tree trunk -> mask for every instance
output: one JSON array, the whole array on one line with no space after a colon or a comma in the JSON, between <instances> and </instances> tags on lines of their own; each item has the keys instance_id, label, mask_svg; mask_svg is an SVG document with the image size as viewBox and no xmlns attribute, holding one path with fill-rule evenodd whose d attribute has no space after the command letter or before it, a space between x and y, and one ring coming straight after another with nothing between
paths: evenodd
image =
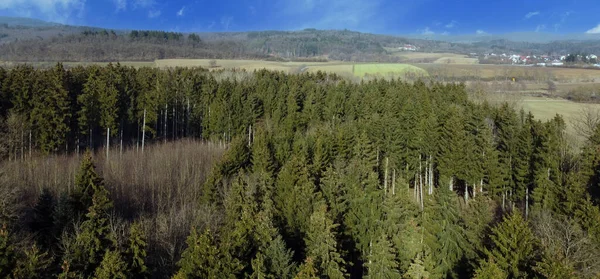
<instances>
[{"instance_id":1,"label":"tree trunk","mask_svg":"<svg viewBox=\"0 0 600 279\"><path fill-rule=\"evenodd\" d=\"M392 181L392 196L396 195L395 194L395 183L396 173L395 175L396 170L394 169L393 168Z\"/></svg>"},{"instance_id":2,"label":"tree trunk","mask_svg":"<svg viewBox=\"0 0 600 279\"><path fill-rule=\"evenodd\" d=\"M32 158L32 132L30 128L29 133L29 157Z\"/></svg>"},{"instance_id":3,"label":"tree trunk","mask_svg":"<svg viewBox=\"0 0 600 279\"><path fill-rule=\"evenodd\" d=\"M417 202L418 200L418 194L417 179L417 175L415 172L414 179L414 197Z\"/></svg>"},{"instance_id":4,"label":"tree trunk","mask_svg":"<svg viewBox=\"0 0 600 279\"><path fill-rule=\"evenodd\" d=\"M252 133L252 125L249 125L248 130L248 147L252 146L251 145L252 136L251 138Z\"/></svg>"},{"instance_id":5,"label":"tree trunk","mask_svg":"<svg viewBox=\"0 0 600 279\"><path fill-rule=\"evenodd\" d=\"M480 191L479 189L480 193L483 193L483 178L481 178L480 183Z\"/></svg>"},{"instance_id":6,"label":"tree trunk","mask_svg":"<svg viewBox=\"0 0 600 279\"><path fill-rule=\"evenodd\" d=\"M429 180L430 194L433 194L433 162L431 154L429 157Z\"/></svg>"},{"instance_id":7,"label":"tree trunk","mask_svg":"<svg viewBox=\"0 0 600 279\"><path fill-rule=\"evenodd\" d=\"M453 190L454 177L452 175L450 178L449 187L450 191L454 191Z\"/></svg>"},{"instance_id":8,"label":"tree trunk","mask_svg":"<svg viewBox=\"0 0 600 279\"><path fill-rule=\"evenodd\" d=\"M108 163L109 159L110 142L110 128L107 128L106 145L106 163Z\"/></svg>"},{"instance_id":9,"label":"tree trunk","mask_svg":"<svg viewBox=\"0 0 600 279\"><path fill-rule=\"evenodd\" d=\"M142 132L142 139L141 148L142 154L144 153L145 135L146 116L146 109L144 109L143 119Z\"/></svg>"},{"instance_id":10,"label":"tree trunk","mask_svg":"<svg viewBox=\"0 0 600 279\"><path fill-rule=\"evenodd\" d=\"M165 103L165 107L164 120L164 129L163 136L164 134L164 139L163 139L166 144L167 136L167 125L168 109L168 105L169 104Z\"/></svg>"},{"instance_id":11,"label":"tree trunk","mask_svg":"<svg viewBox=\"0 0 600 279\"><path fill-rule=\"evenodd\" d=\"M189 131L190 113L190 106L189 97L187 97L186 100L187 100L187 104L186 117L185 130L184 134L186 137L189 136Z\"/></svg>"},{"instance_id":12,"label":"tree trunk","mask_svg":"<svg viewBox=\"0 0 600 279\"><path fill-rule=\"evenodd\" d=\"M24 131L22 127L21 130L21 160L25 159L24 158L24 141L25 143L24 136Z\"/></svg>"},{"instance_id":13,"label":"tree trunk","mask_svg":"<svg viewBox=\"0 0 600 279\"><path fill-rule=\"evenodd\" d=\"M506 194L506 193L505 189L504 191L503 189L502 196L502 210L505 211Z\"/></svg>"},{"instance_id":14,"label":"tree trunk","mask_svg":"<svg viewBox=\"0 0 600 279\"><path fill-rule=\"evenodd\" d=\"M177 100L175 100L175 105L173 107L173 116L172 114L173 120L173 124L172 128L173 132L172 131L173 139L174 141L176 138L177 132L177 117L176 112Z\"/></svg>"},{"instance_id":15,"label":"tree trunk","mask_svg":"<svg viewBox=\"0 0 600 279\"><path fill-rule=\"evenodd\" d=\"M123 148L123 129L121 129L120 134L120 158L122 158Z\"/></svg>"},{"instance_id":16,"label":"tree trunk","mask_svg":"<svg viewBox=\"0 0 600 279\"><path fill-rule=\"evenodd\" d=\"M386 157L386 160L384 174L384 194L386 194L387 196L388 180L388 172L389 158Z\"/></svg>"},{"instance_id":17,"label":"tree trunk","mask_svg":"<svg viewBox=\"0 0 600 279\"><path fill-rule=\"evenodd\" d=\"M529 219L528 218L529 206L529 190L527 186L526 189L526 198L525 215L525 220Z\"/></svg>"},{"instance_id":18,"label":"tree trunk","mask_svg":"<svg viewBox=\"0 0 600 279\"><path fill-rule=\"evenodd\" d=\"M468 204L469 198L468 184L469 183L465 182L464 191L464 195L465 203Z\"/></svg>"}]
</instances>

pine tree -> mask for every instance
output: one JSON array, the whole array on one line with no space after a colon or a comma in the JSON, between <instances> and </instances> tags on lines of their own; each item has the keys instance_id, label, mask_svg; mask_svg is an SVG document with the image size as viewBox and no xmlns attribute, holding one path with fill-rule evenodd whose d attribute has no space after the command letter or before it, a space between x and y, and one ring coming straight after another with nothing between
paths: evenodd
<instances>
[{"instance_id":1,"label":"pine tree","mask_svg":"<svg viewBox=\"0 0 600 279\"><path fill-rule=\"evenodd\" d=\"M305 261L300 267L298 274L293 278L296 279L316 279L320 278L317 275L317 271L314 266L313 260L309 256Z\"/></svg>"},{"instance_id":2,"label":"pine tree","mask_svg":"<svg viewBox=\"0 0 600 279\"><path fill-rule=\"evenodd\" d=\"M396 252L391 243L383 233L380 237L375 238L371 249L372 253L367 258L367 262L366 266L368 270L368 278L401 278L395 256Z\"/></svg>"},{"instance_id":3,"label":"pine tree","mask_svg":"<svg viewBox=\"0 0 600 279\"><path fill-rule=\"evenodd\" d=\"M146 249L147 245L146 237L140 222L135 222L130 226L128 242L128 246L125 255L126 255L125 260L128 265L129 272L128 275L130 277L140 278L145 277L148 271L145 263L147 254Z\"/></svg>"},{"instance_id":4,"label":"pine tree","mask_svg":"<svg viewBox=\"0 0 600 279\"><path fill-rule=\"evenodd\" d=\"M88 210L93 203L92 199L97 187L101 187L103 182L102 178L96 173L94 164L92 159L92 155L90 151L87 151L84 155L78 172L75 179L75 188L71 196L73 206L77 213L81 214Z\"/></svg>"},{"instance_id":5,"label":"pine tree","mask_svg":"<svg viewBox=\"0 0 600 279\"><path fill-rule=\"evenodd\" d=\"M336 238L334 230L337 226L326 215L327 211L325 205L319 205L311 216L310 219L306 240L307 250L307 256L312 259L313 258L319 274L328 278L344 278L345 269L343 268L344 262L338 251Z\"/></svg>"},{"instance_id":6,"label":"pine tree","mask_svg":"<svg viewBox=\"0 0 600 279\"><path fill-rule=\"evenodd\" d=\"M36 136L37 143L43 153L50 154L48 153L56 152L61 148L65 148L67 143L67 137L70 130L69 122L71 117L69 107L70 106L68 92L65 87L66 80L65 75L65 70L59 62L56 67L46 73L42 91L35 95L33 106L31 113L31 118Z\"/></svg>"},{"instance_id":7,"label":"pine tree","mask_svg":"<svg viewBox=\"0 0 600 279\"><path fill-rule=\"evenodd\" d=\"M95 271L95 278L100 279L121 279L132 278L127 276L128 272L127 267L127 263L123 259L121 255L118 251L106 251L106 252L99 266Z\"/></svg>"},{"instance_id":8,"label":"pine tree","mask_svg":"<svg viewBox=\"0 0 600 279\"><path fill-rule=\"evenodd\" d=\"M407 271L403 276L404 278L411 279L425 279L430 278L430 273L426 270L422 260L421 261L420 256L417 256L414 261L414 262L410 264L410 266Z\"/></svg>"},{"instance_id":9,"label":"pine tree","mask_svg":"<svg viewBox=\"0 0 600 279\"><path fill-rule=\"evenodd\" d=\"M292 278L296 270L296 266L292 260L293 252L289 249L287 249L282 237L278 235L270 242L268 247L264 252L265 261L265 265L268 273L268 278L276 279L274 278L288 279Z\"/></svg>"},{"instance_id":10,"label":"pine tree","mask_svg":"<svg viewBox=\"0 0 600 279\"><path fill-rule=\"evenodd\" d=\"M194 228L186 240L187 247L182 254L180 260L177 264L180 269L177 273L174 278L220 278L221 270L219 270L220 258L218 249L215 245L210 231L207 230L201 234ZM223 275L229 276L227 273Z\"/></svg>"},{"instance_id":11,"label":"pine tree","mask_svg":"<svg viewBox=\"0 0 600 279\"><path fill-rule=\"evenodd\" d=\"M42 248L48 249L52 246L55 239L54 228L54 219L53 213L55 212L56 202L54 197L48 188L44 188L41 193L36 204L33 209L33 219L30 225L30 229L37 234L37 239Z\"/></svg>"},{"instance_id":12,"label":"pine tree","mask_svg":"<svg viewBox=\"0 0 600 279\"><path fill-rule=\"evenodd\" d=\"M476 279L504 279L508 278L507 273L496 264L492 257L486 261L481 260L479 267L476 271L473 278Z\"/></svg>"},{"instance_id":13,"label":"pine tree","mask_svg":"<svg viewBox=\"0 0 600 279\"><path fill-rule=\"evenodd\" d=\"M41 278L47 278L49 274L48 273L48 269L52 261L47 252L43 252L38 249L36 245L33 245L31 249L24 251L22 258L19 259L15 268L12 274L12 278L28 278L32 279Z\"/></svg>"},{"instance_id":14,"label":"pine tree","mask_svg":"<svg viewBox=\"0 0 600 279\"><path fill-rule=\"evenodd\" d=\"M499 267L513 278L517 278L523 276L532 275L531 267L535 264L536 250L536 239L531 230L519 211L515 210L509 215L504 217L503 221L493 228L491 238L493 245L491 250L485 250L488 257L494 259Z\"/></svg>"},{"instance_id":15,"label":"pine tree","mask_svg":"<svg viewBox=\"0 0 600 279\"><path fill-rule=\"evenodd\" d=\"M67 251L64 260L68 263L70 272L86 276L90 276L100 264L106 252L116 248L116 242L115 237L110 229L108 212L112 207L112 203L108 196L108 191L101 185L90 184L90 186L94 189L92 199L92 205L90 206L86 215L86 219L81 225L81 232L76 236L74 246L72 251Z\"/></svg>"},{"instance_id":16,"label":"pine tree","mask_svg":"<svg viewBox=\"0 0 600 279\"><path fill-rule=\"evenodd\" d=\"M83 86L82 94L77 96L77 101L80 108L78 112L78 128L81 134L88 136L88 145L91 149L93 146L93 138L97 128L100 124L101 113L100 96L102 93L104 88L100 81L99 76L98 69L92 68L86 82Z\"/></svg>"},{"instance_id":17,"label":"pine tree","mask_svg":"<svg viewBox=\"0 0 600 279\"><path fill-rule=\"evenodd\" d=\"M434 262L435 270L430 270L432 277L446 274L452 270L452 269L464 255L472 252L472 247L466 238L463 220L459 214L457 202L452 192L447 187L441 187L435 194L435 203L427 208L425 212L426 220L424 229L425 233L425 242L431 251L432 259Z\"/></svg>"},{"instance_id":18,"label":"pine tree","mask_svg":"<svg viewBox=\"0 0 600 279\"><path fill-rule=\"evenodd\" d=\"M7 227L4 223L1 229L0 227L0 276L7 278L15 266L15 248L11 240L11 236Z\"/></svg>"}]
</instances>

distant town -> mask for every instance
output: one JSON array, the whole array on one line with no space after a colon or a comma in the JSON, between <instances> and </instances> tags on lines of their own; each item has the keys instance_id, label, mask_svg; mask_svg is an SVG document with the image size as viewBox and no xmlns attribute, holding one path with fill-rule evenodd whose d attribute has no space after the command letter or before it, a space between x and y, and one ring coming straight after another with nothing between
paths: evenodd
<instances>
[{"instance_id":1,"label":"distant town","mask_svg":"<svg viewBox=\"0 0 600 279\"><path fill-rule=\"evenodd\" d=\"M594 54L578 54L556 55L531 55L499 53L495 53L486 53L482 54L474 53L469 53L469 57L476 58L483 64L501 64L524 65L544 67L549 66L563 66L570 65L591 66L600 68L600 64L598 61L598 56ZM420 47L410 44L406 44L397 48L399 49L397 50L404 51L416 52L420 50Z\"/></svg>"}]
</instances>

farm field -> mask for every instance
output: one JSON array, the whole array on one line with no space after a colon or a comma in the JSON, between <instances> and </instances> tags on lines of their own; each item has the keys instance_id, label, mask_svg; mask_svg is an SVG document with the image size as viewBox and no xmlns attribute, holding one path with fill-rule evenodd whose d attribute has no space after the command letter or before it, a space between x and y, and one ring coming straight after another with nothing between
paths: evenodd
<instances>
[{"instance_id":1,"label":"farm field","mask_svg":"<svg viewBox=\"0 0 600 279\"><path fill-rule=\"evenodd\" d=\"M406 73L413 73L419 76L428 76L428 72L417 66L406 64L396 64L388 63L384 64L374 63L329 62L280 62L249 60L215 60L218 67L214 69L243 69L249 71L264 69L279 71L283 71L289 73L296 73L305 71L314 72L320 71L339 74L345 76L350 76L363 77L367 74L372 75L391 76L398 77L402 76ZM170 67L209 67L210 59L169 59L167 60L156 60L153 65L161 68Z\"/></svg>"},{"instance_id":2,"label":"farm field","mask_svg":"<svg viewBox=\"0 0 600 279\"><path fill-rule=\"evenodd\" d=\"M578 142L584 141L582 137L578 136L574 128L574 122L580 114L583 109L587 107L598 110L600 109L600 104L578 103L563 99L557 99L542 97L524 97L520 102L521 107L527 112L531 112L536 119L545 120L551 119L558 114L562 115L567 126L566 129L567 134L574 136Z\"/></svg>"},{"instance_id":3,"label":"farm field","mask_svg":"<svg viewBox=\"0 0 600 279\"><path fill-rule=\"evenodd\" d=\"M423 69L416 66L411 65L407 64L355 64L353 71L354 76L360 77L364 77L366 75L375 75L379 74L385 76L389 75L400 76L409 73L415 74L416 76L420 76L424 77L428 76L428 72Z\"/></svg>"},{"instance_id":4,"label":"farm field","mask_svg":"<svg viewBox=\"0 0 600 279\"><path fill-rule=\"evenodd\" d=\"M478 64L478 59L474 58L470 58L466 55L453 53L436 53L418 52L400 51L396 49L392 48L384 48L391 54L400 58L404 60L405 63L424 63L447 64Z\"/></svg>"},{"instance_id":5,"label":"farm field","mask_svg":"<svg viewBox=\"0 0 600 279\"><path fill-rule=\"evenodd\" d=\"M459 64L444 64L422 63L412 64L427 70L431 76L439 76L453 78L479 78L486 79L515 77L517 79L531 79L542 80L550 78L563 82L600 82L600 70L592 69L570 68L538 67L530 67L506 65L472 64L473 65Z\"/></svg>"}]
</instances>

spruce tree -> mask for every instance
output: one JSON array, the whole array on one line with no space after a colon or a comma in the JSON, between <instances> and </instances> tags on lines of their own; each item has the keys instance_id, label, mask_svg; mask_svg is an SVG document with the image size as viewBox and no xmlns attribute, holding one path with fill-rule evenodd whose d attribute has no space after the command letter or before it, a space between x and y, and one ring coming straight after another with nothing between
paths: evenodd
<instances>
[{"instance_id":1,"label":"spruce tree","mask_svg":"<svg viewBox=\"0 0 600 279\"><path fill-rule=\"evenodd\" d=\"M86 219L81 225L81 232L76 235L75 242L72 251L68 251L65 255L65 260L69 265L69 271L84 276L91 276L104 258L106 252L116 249L116 240L109 226L109 212L112 207L112 203L108 196L108 191L101 185L90 184L93 189L92 205L90 206L86 215Z\"/></svg>"},{"instance_id":2,"label":"spruce tree","mask_svg":"<svg viewBox=\"0 0 600 279\"><path fill-rule=\"evenodd\" d=\"M147 254L146 250L147 246L147 242L145 234L140 222L135 222L130 226L128 242L127 243L128 246L125 255L125 260L128 265L129 277L141 278L146 276L148 271L146 265L146 260Z\"/></svg>"},{"instance_id":3,"label":"spruce tree","mask_svg":"<svg viewBox=\"0 0 600 279\"><path fill-rule=\"evenodd\" d=\"M320 278L317 275L317 271L314 266L313 260L310 257L306 259L304 263L300 266L299 271L294 278L295 279L316 279Z\"/></svg>"},{"instance_id":4,"label":"spruce tree","mask_svg":"<svg viewBox=\"0 0 600 279\"><path fill-rule=\"evenodd\" d=\"M0 229L0 276L7 278L11 273L15 266L15 248L11 240L12 236L11 236L5 223Z\"/></svg>"},{"instance_id":5,"label":"spruce tree","mask_svg":"<svg viewBox=\"0 0 600 279\"><path fill-rule=\"evenodd\" d=\"M492 242L492 248L485 251L489 258L493 258L499 267L513 278L525 276L533 276L532 269L535 263L537 245L537 241L527 223L523 218L521 214L518 210L514 210L510 215L505 216L502 222L492 229L492 233L490 237Z\"/></svg>"},{"instance_id":6,"label":"spruce tree","mask_svg":"<svg viewBox=\"0 0 600 279\"><path fill-rule=\"evenodd\" d=\"M119 251L106 251L106 252L99 266L95 271L95 279L120 279L133 278L127 276L128 272L127 267L127 263L123 259Z\"/></svg>"},{"instance_id":7,"label":"spruce tree","mask_svg":"<svg viewBox=\"0 0 600 279\"><path fill-rule=\"evenodd\" d=\"M309 221L309 227L306 238L307 252L307 256L314 261L314 263L320 275L329 278L344 278L345 275L344 262L338 251L338 246L334 229L338 226L332 222L326 214L327 213L326 206L323 204L317 206Z\"/></svg>"},{"instance_id":8,"label":"spruce tree","mask_svg":"<svg viewBox=\"0 0 600 279\"><path fill-rule=\"evenodd\" d=\"M73 206L77 213L82 214L93 204L93 196L98 188L102 187L103 181L101 177L96 172L92 157L91 151L87 151L84 155L78 172L75 179L75 188L71 196Z\"/></svg>"},{"instance_id":9,"label":"spruce tree","mask_svg":"<svg viewBox=\"0 0 600 279\"><path fill-rule=\"evenodd\" d=\"M367 263L366 263L368 278L400 278L400 274L398 270L398 266L395 256L396 252L391 243L385 234L381 234L381 236L374 239L371 249L371 253L367 258Z\"/></svg>"},{"instance_id":10,"label":"spruce tree","mask_svg":"<svg viewBox=\"0 0 600 279\"><path fill-rule=\"evenodd\" d=\"M211 232L207 230L202 233L198 233L194 227L186 242L187 243L187 247L182 254L179 262L177 263L179 270L174 278L220 278L221 274L227 277L231 275L227 274L222 274L219 266L220 262L219 251L214 242Z\"/></svg>"},{"instance_id":11,"label":"spruce tree","mask_svg":"<svg viewBox=\"0 0 600 279\"><path fill-rule=\"evenodd\" d=\"M475 272L473 279L504 279L508 278L507 273L496 264L492 257L486 261L482 260L479 265L478 269Z\"/></svg>"},{"instance_id":12,"label":"spruce tree","mask_svg":"<svg viewBox=\"0 0 600 279\"><path fill-rule=\"evenodd\" d=\"M47 252L43 252L38 249L36 245L33 245L31 248L23 252L23 255L20 256L18 260L15 268L12 274L12 278L29 278L33 279L42 278L47 278L49 275L49 268L52 262L52 260L49 256Z\"/></svg>"}]
</instances>

